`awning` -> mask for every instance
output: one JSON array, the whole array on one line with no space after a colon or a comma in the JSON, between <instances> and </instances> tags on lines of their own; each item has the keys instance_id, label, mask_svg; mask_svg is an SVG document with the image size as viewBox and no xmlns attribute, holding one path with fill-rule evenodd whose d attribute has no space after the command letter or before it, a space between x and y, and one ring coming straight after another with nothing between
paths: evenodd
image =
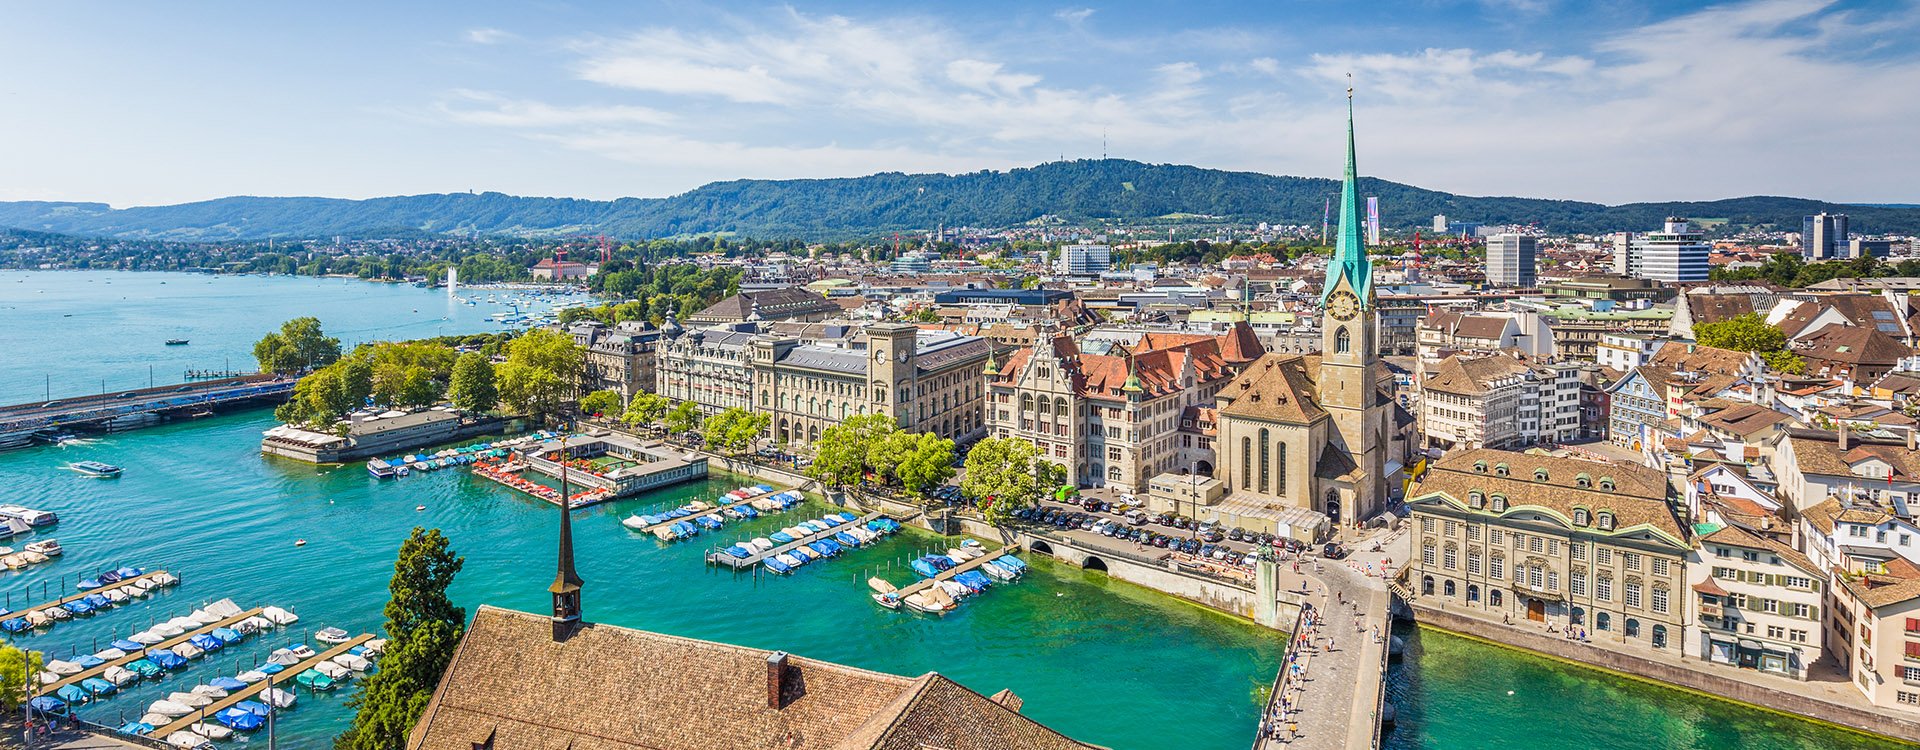
<instances>
[{"instance_id":1,"label":"awning","mask_svg":"<svg viewBox=\"0 0 1920 750\"><path fill-rule=\"evenodd\" d=\"M1763 644L1751 639L1745 639L1743 638L1738 641L1739 648L1754 650L1765 650Z\"/></svg>"}]
</instances>

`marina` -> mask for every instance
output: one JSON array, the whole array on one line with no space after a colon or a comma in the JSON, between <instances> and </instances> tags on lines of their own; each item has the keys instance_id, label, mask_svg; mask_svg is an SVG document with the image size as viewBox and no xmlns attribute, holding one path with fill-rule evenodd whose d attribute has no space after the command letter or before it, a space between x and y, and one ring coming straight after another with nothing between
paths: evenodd
<instances>
[{"instance_id":1,"label":"marina","mask_svg":"<svg viewBox=\"0 0 1920 750\"><path fill-rule=\"evenodd\" d=\"M654 534L695 517L703 515L728 516L729 512L745 517L743 509L751 509L757 515L785 510L798 503L802 496L795 490L774 490L771 486L763 484L739 488L721 497L728 502L717 506L696 507L695 503L660 514L639 514L623 520L622 524L643 534Z\"/></svg>"},{"instance_id":2,"label":"marina","mask_svg":"<svg viewBox=\"0 0 1920 750\"><path fill-rule=\"evenodd\" d=\"M148 658L149 653L169 649L180 644L188 643L196 636L208 634L219 628L230 628L265 612L267 608L252 608L176 636L148 645L144 650L130 651L123 656L105 661L101 664L51 681L43 681L36 693L40 695L53 695L66 686L78 684L90 678L97 677L116 667L124 668L133 663Z\"/></svg>"},{"instance_id":3,"label":"marina","mask_svg":"<svg viewBox=\"0 0 1920 750\"><path fill-rule=\"evenodd\" d=\"M217 720L223 712L268 690L282 688L296 681L297 676L304 674L322 664L332 663L343 654L354 653L375 638L370 634L362 634L297 663L268 678L233 691L188 715L179 718L171 723L156 727L148 734L160 738L169 738L176 732L188 730L197 725Z\"/></svg>"},{"instance_id":4,"label":"marina","mask_svg":"<svg viewBox=\"0 0 1920 750\"><path fill-rule=\"evenodd\" d=\"M61 620L41 614L42 622L37 623L29 616L77 602L84 602L93 596L126 603L130 598L115 597L115 593L127 597L145 597L157 588L172 586L179 584L179 578L163 569L128 578L124 578L108 586L91 589L42 604L23 608L0 619L0 629L15 637L24 637L43 633Z\"/></svg>"},{"instance_id":5,"label":"marina","mask_svg":"<svg viewBox=\"0 0 1920 750\"><path fill-rule=\"evenodd\" d=\"M852 521L842 521L842 525L833 526L795 538L785 531L778 531L771 535L751 540L756 542L762 539L777 543L783 537L791 539L777 546L769 545L753 552L738 544L729 547L708 552L706 558L709 564L722 565L738 570L748 569L769 559L778 560L779 556L814 543L830 539L847 526L861 526L884 517L881 513L875 512ZM768 567L776 572L785 572L781 567Z\"/></svg>"}]
</instances>

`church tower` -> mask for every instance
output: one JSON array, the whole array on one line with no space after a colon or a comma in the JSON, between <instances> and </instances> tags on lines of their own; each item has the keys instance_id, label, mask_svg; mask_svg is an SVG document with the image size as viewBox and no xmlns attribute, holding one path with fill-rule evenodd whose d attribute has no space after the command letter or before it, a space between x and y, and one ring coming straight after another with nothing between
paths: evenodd
<instances>
[{"instance_id":1,"label":"church tower","mask_svg":"<svg viewBox=\"0 0 1920 750\"><path fill-rule=\"evenodd\" d=\"M1377 393L1380 366L1378 362L1376 307L1371 265L1363 238L1357 202L1357 177L1351 87L1349 91L1349 123L1345 169L1341 193L1339 230L1322 295L1323 323L1322 357L1316 380L1319 401L1333 419L1332 442L1346 450L1357 466L1351 497L1320 497L1315 507L1341 523L1353 523L1384 507L1386 431L1391 405Z\"/></svg>"},{"instance_id":2,"label":"church tower","mask_svg":"<svg viewBox=\"0 0 1920 750\"><path fill-rule=\"evenodd\" d=\"M570 519L570 501L566 467L566 438L562 437L560 444L559 461L561 465L560 518L556 578L549 588L553 603L551 619L554 641L565 641L579 627L582 617L581 590L583 582L575 570Z\"/></svg>"}]
</instances>

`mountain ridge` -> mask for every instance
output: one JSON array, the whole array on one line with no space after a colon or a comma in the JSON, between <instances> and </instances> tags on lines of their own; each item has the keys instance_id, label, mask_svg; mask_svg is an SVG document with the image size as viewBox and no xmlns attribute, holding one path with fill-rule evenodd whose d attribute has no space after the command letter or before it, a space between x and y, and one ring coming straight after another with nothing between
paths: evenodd
<instances>
[{"instance_id":1,"label":"mountain ridge","mask_svg":"<svg viewBox=\"0 0 1920 750\"><path fill-rule=\"evenodd\" d=\"M111 238L201 241L468 233L531 236L602 234L631 239L727 232L756 237L837 240L869 238L941 226L1011 227L1052 215L1068 222L1147 221L1178 214L1209 216L1229 221L1311 225L1320 220L1325 200L1337 194L1338 180L1105 159L1052 162L1003 171L984 170L959 174L884 172L859 177L717 181L671 197L602 200L481 193L436 193L363 199L235 196L172 205L114 208L103 202L0 201L0 227ZM1410 229L1429 226L1434 214L1489 224L1535 224L1549 232L1651 231L1668 215L1725 220L1733 227L1767 227L1797 231L1801 217L1823 211L1848 213L1857 232L1920 234L1920 208L1847 204L1779 196L1750 196L1717 200L1608 204L1511 196L1464 196L1363 176L1360 193L1381 198L1383 228Z\"/></svg>"}]
</instances>

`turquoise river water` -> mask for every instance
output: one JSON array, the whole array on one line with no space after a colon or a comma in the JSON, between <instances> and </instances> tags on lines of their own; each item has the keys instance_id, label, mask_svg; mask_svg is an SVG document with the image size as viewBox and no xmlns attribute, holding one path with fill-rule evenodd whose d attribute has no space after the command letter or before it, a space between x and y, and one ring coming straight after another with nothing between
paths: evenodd
<instances>
[{"instance_id":1,"label":"turquoise river water","mask_svg":"<svg viewBox=\"0 0 1920 750\"><path fill-rule=\"evenodd\" d=\"M378 628L395 547L414 525L442 527L468 561L452 592L460 603L543 611L552 570L554 509L454 469L380 483L359 466L321 467L262 457L256 448L271 414L260 409L116 434L82 444L0 452L0 499L56 511L61 524L9 544L55 535L68 552L54 563L0 575L0 595L9 609L62 596L78 577L115 565L165 567L185 578L178 590L19 640L56 658L95 647L222 597L244 606L282 605L304 616L294 629L203 660L177 675L84 711L95 722L130 720L164 693L247 668L270 650L330 624L360 633ZM866 597L864 579L875 571L904 582L900 562L941 539L916 533L781 577L738 576L705 567L702 542L669 545L629 532L617 522L634 511L715 496L744 480L720 477L578 512L575 526L587 613L591 620L797 653L900 674L939 671L985 694L1009 687L1025 699L1025 712L1077 738L1118 749L1246 748L1282 648L1278 634L1092 573L1037 560L1028 579L990 591L941 619L882 611ZM288 316L314 313L347 341L489 330L484 309L445 304L444 292L335 280L107 273L0 274L0 403L37 398L46 371L82 384L97 370L144 385L146 358L179 355L146 344L151 337L192 337L195 362L245 361L253 340ZM1401 721L1386 743L1393 748L1649 747L1654 748L1863 748L1889 745L1823 726L1626 680L1430 631L1419 631L1389 684ZM304 696L276 727L282 747L319 748L349 720L343 692ZM127 467L118 480L90 480L63 467L86 458ZM789 523L792 515L731 526L716 536L725 541ZM179 294L185 280L219 292ZM60 289L57 297L15 290Z\"/></svg>"}]
</instances>

